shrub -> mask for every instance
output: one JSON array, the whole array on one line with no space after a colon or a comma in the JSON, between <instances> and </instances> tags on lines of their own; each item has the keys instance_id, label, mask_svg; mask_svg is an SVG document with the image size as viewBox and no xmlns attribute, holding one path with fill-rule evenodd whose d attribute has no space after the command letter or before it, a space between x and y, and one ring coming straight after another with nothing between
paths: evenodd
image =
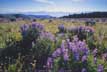
<instances>
[{"instance_id":1,"label":"shrub","mask_svg":"<svg viewBox=\"0 0 107 72\"><path fill-rule=\"evenodd\" d=\"M33 51L33 56L34 54L36 61L37 59L37 69L43 69L43 66L46 65L47 58L50 54L52 50L52 41L51 41L48 39L41 39L43 40L38 40L38 42L34 44Z\"/></svg>"}]
</instances>

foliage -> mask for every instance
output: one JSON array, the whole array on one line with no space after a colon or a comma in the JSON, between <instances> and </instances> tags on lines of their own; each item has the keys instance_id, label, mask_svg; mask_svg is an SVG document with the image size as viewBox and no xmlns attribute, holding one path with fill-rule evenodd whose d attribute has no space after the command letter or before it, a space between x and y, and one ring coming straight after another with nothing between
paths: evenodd
<instances>
[{"instance_id":1,"label":"foliage","mask_svg":"<svg viewBox=\"0 0 107 72\"><path fill-rule=\"evenodd\" d=\"M16 72L17 69L19 69L23 71L38 71L42 69L45 70L53 71L57 72L59 71L61 72L66 70L70 70L74 72L82 72L86 71L91 72L98 72L98 70L104 71L107 66L107 57L106 48L107 50L105 36L106 32L104 32L104 36L102 33L98 33L98 27L100 28L97 23L96 25L92 27L88 26L80 25L77 24L77 26L75 25L70 24L70 20L66 23L62 21L58 20L50 22L47 20L42 20L41 22L42 24L39 23L23 24L20 28L16 28L17 27L21 26L16 24L15 25L11 25L7 27L5 26L7 25L1 25L0 28L1 32L0 33L1 37L0 35L2 41L0 41L5 43L4 49L1 54L0 61L0 65L2 65L4 69L6 66L6 70L13 72ZM62 23L62 25L56 24L56 22L58 22ZM19 31L14 31L15 27L16 29ZM12 26L13 30L10 30ZM40 20L36 20L36 22L38 21ZM106 30L106 26L105 24L105 28ZM72 25L72 27L68 27L71 26ZM59 33L58 31L59 28Z\"/></svg>"}]
</instances>

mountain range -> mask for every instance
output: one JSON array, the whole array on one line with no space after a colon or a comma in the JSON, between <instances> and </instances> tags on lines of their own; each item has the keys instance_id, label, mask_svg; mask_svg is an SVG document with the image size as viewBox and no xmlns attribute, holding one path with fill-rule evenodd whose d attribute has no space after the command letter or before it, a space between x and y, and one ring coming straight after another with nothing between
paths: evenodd
<instances>
[{"instance_id":1,"label":"mountain range","mask_svg":"<svg viewBox=\"0 0 107 72\"><path fill-rule=\"evenodd\" d=\"M21 13L12 13L4 14L0 14L0 18L10 18L8 19L18 18L29 19L34 18L32 19L36 18L39 18L46 19L59 17L62 18L107 18L107 12L95 12L81 13L75 13L61 12L25 12Z\"/></svg>"},{"instance_id":2,"label":"mountain range","mask_svg":"<svg viewBox=\"0 0 107 72\"><path fill-rule=\"evenodd\" d=\"M40 12L24 12L21 14L32 15L43 15L47 16L45 15L55 17L59 17L71 14L68 12L46 12L42 11Z\"/></svg>"}]
</instances>

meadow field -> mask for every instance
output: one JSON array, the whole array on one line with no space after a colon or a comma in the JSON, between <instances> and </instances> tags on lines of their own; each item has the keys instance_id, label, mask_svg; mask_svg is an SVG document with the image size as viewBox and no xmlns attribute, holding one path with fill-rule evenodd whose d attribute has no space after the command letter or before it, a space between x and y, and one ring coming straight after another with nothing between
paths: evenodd
<instances>
[{"instance_id":1,"label":"meadow field","mask_svg":"<svg viewBox=\"0 0 107 72\"><path fill-rule=\"evenodd\" d=\"M36 19L36 21L22 20L18 21L0 22L0 69L1 71L0 72L32 72L107 72L107 22L97 22L96 20L95 24L91 25L86 25L86 21L75 20L67 19L61 19L57 18L55 19Z\"/></svg>"},{"instance_id":2,"label":"meadow field","mask_svg":"<svg viewBox=\"0 0 107 72\"><path fill-rule=\"evenodd\" d=\"M3 43L8 36L9 32L11 35L13 33L14 36L16 33L16 36L19 36L15 38L18 39L19 38L19 40L21 36L20 35L20 31L19 33L20 29L20 26L24 24L32 24L32 22L33 21L31 21L27 20L29 21L25 20L25 22L23 19L22 21L8 22L1 22L0 25L0 40L1 38L0 42L1 40L0 44L0 48L3 48L4 44L5 43ZM63 24L64 24L65 27L71 27L80 26L84 26L85 25L85 21L81 22L79 21L75 21L64 19L66 20L60 19L53 19L52 22L49 22L50 19L46 19L42 20L43 19L40 19L36 20L36 22L33 22L33 23L39 23L44 25L45 26L45 30L52 33L52 34L56 34L54 33L58 32L58 25ZM100 32L105 35L105 37L104 41L106 41L107 33L107 23L105 22L96 22L96 25L92 27L95 29L95 36L98 37L98 33Z\"/></svg>"}]
</instances>

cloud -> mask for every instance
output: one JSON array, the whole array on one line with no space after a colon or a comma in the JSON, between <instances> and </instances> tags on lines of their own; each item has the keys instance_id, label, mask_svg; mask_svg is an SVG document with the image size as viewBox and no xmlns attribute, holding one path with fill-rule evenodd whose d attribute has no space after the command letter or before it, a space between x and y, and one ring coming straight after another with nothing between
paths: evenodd
<instances>
[{"instance_id":1,"label":"cloud","mask_svg":"<svg viewBox=\"0 0 107 72\"><path fill-rule=\"evenodd\" d=\"M53 12L63 12L76 13L86 12L93 11L97 11L97 9L95 8L84 7L80 8L82 7L66 7L62 6L64 7L60 6L57 7L51 6L48 7L40 8L40 11Z\"/></svg>"},{"instance_id":2,"label":"cloud","mask_svg":"<svg viewBox=\"0 0 107 72\"><path fill-rule=\"evenodd\" d=\"M72 0L70 1L77 2L81 2L85 0Z\"/></svg>"},{"instance_id":3,"label":"cloud","mask_svg":"<svg viewBox=\"0 0 107 72\"><path fill-rule=\"evenodd\" d=\"M45 0L33 0L37 2L44 3L54 5L55 3L53 1Z\"/></svg>"}]
</instances>

